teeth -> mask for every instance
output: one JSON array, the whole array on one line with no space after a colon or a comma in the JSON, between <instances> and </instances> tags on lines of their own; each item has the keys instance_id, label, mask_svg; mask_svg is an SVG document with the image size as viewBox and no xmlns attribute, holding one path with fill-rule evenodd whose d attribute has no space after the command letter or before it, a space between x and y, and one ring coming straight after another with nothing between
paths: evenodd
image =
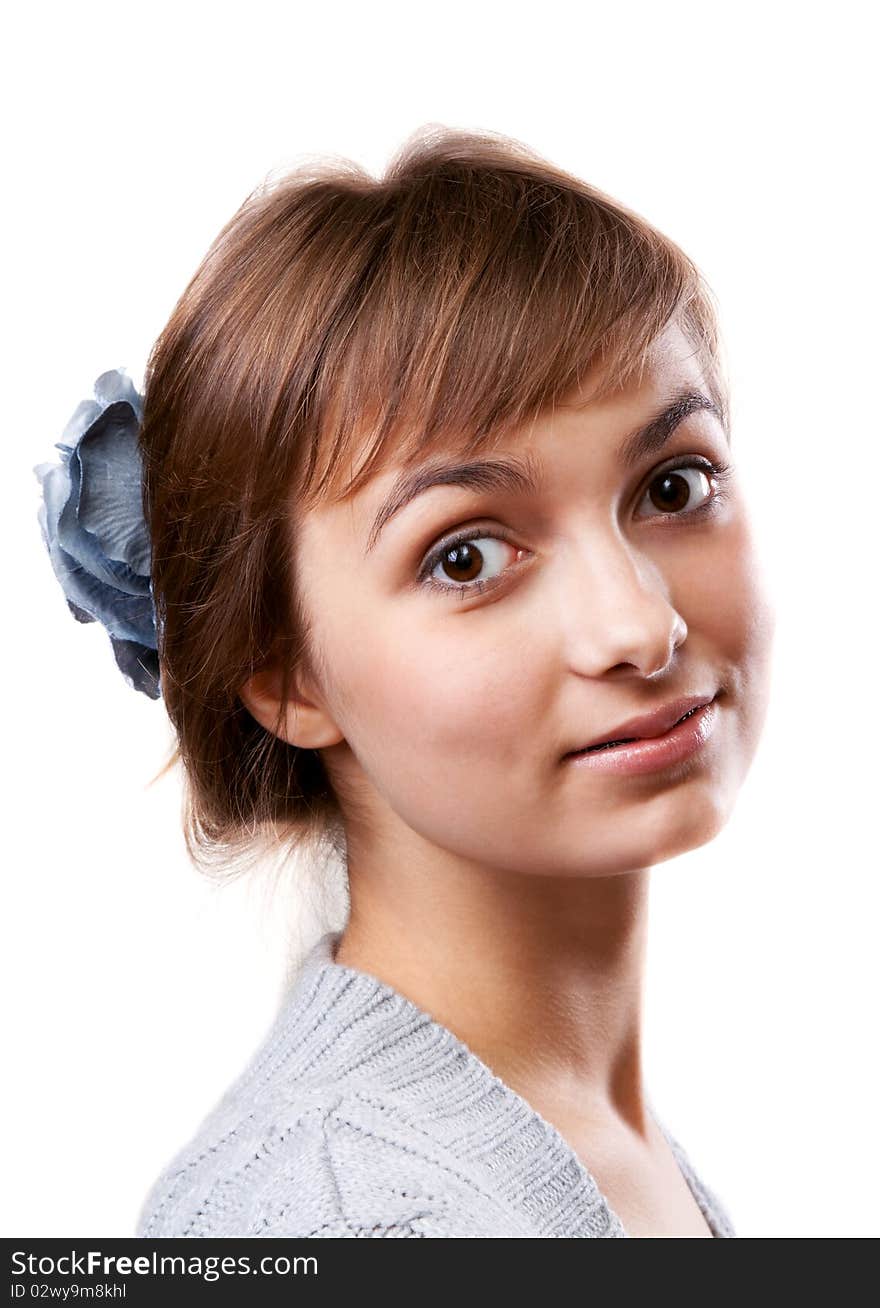
<instances>
[{"instance_id":1,"label":"teeth","mask_svg":"<svg viewBox=\"0 0 880 1308\"><path fill-rule=\"evenodd\" d=\"M587 748L584 752L592 752L603 749L607 749L623 743L630 743L631 741L640 738L624 738L623 740L606 742L593 746Z\"/></svg>"},{"instance_id":2,"label":"teeth","mask_svg":"<svg viewBox=\"0 0 880 1308\"><path fill-rule=\"evenodd\" d=\"M605 742L590 747L580 752L594 752L599 750L612 748L623 743L629 743L633 740L642 739L640 738L625 738L621 740ZM697 712L703 705L697 705L682 716L673 726L679 725L683 721Z\"/></svg>"}]
</instances>

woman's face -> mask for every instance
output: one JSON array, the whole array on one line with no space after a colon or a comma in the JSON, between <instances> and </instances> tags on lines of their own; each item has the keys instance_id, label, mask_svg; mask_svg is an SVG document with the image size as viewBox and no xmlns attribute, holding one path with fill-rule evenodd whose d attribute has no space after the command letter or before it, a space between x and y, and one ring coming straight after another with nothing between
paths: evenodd
<instances>
[{"instance_id":1,"label":"woman's face","mask_svg":"<svg viewBox=\"0 0 880 1308\"><path fill-rule=\"evenodd\" d=\"M715 480L710 465L733 464L720 419L700 402L658 442L628 462L626 442L684 391L710 397L693 348L675 325L659 338L641 382L587 407L561 406L482 458L531 465L540 483L525 488L511 476L432 485L397 509L370 544L375 520L397 488L399 467L388 467L348 501L309 514L298 529L297 568L321 661L320 697L338 741L321 751L330 776L356 803L358 829L388 851L426 841L433 853L500 871L562 876L611 874L651 865L710 840L724 824L754 755L765 715L774 620L754 554L743 491L733 470ZM692 695L716 700L693 728L700 745L648 768L619 767L620 751L593 753L587 766L563 756L595 740L616 739L620 723ZM435 453L429 463L457 462Z\"/></svg>"}]
</instances>

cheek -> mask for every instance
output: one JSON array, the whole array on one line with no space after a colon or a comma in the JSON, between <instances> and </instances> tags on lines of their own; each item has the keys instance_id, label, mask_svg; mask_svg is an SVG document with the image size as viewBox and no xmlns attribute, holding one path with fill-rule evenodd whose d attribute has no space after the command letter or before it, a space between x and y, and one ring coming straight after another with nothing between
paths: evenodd
<instances>
[{"instance_id":1,"label":"cheek","mask_svg":"<svg viewBox=\"0 0 880 1308\"><path fill-rule=\"evenodd\" d=\"M510 631L501 620L501 608L457 613L448 604L441 614L423 606L386 606L380 626L368 596L359 596L351 607L334 610L347 616L322 627L327 647L333 649L334 708L350 752L342 774L357 798L380 813L386 807L421 836L466 858L482 857L488 838L512 845L509 862L523 849L512 833L515 814L534 829L535 751L541 748L536 724L547 720L548 688L540 649L528 644L529 630ZM351 639L357 631L369 633L369 639Z\"/></svg>"},{"instance_id":2,"label":"cheek","mask_svg":"<svg viewBox=\"0 0 880 1308\"><path fill-rule=\"evenodd\" d=\"M382 778L408 768L413 776L426 777L462 764L499 768L515 758L525 722L534 719L534 681L525 675L522 642L499 638L500 623L491 621L491 608L478 613L446 614L437 621L388 621L362 646L349 648L343 672L350 709L351 743L361 760Z\"/></svg>"},{"instance_id":3,"label":"cheek","mask_svg":"<svg viewBox=\"0 0 880 1308\"><path fill-rule=\"evenodd\" d=\"M729 707L736 712L740 781L752 759L765 717L769 698L773 640L775 629L775 610L747 514L741 510L701 553L699 566L690 565L681 589L680 610L689 628L689 642L716 667L727 694Z\"/></svg>"}]
</instances>

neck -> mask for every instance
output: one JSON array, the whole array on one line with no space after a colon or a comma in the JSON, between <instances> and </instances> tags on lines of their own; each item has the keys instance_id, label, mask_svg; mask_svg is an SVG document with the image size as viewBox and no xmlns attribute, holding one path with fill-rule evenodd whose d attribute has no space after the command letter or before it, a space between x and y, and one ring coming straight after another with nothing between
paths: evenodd
<instances>
[{"instance_id":1,"label":"neck","mask_svg":"<svg viewBox=\"0 0 880 1308\"><path fill-rule=\"evenodd\" d=\"M611 1117L622 1120L643 1136L648 1133L648 1112L641 1067L641 1023L649 877L647 868L611 876L559 878L518 875L427 857L406 860L403 876L399 851L394 858L370 857L349 848L350 917L336 951L336 961L371 973L400 992L463 1040L498 1076L547 1116L586 1124Z\"/></svg>"}]
</instances>

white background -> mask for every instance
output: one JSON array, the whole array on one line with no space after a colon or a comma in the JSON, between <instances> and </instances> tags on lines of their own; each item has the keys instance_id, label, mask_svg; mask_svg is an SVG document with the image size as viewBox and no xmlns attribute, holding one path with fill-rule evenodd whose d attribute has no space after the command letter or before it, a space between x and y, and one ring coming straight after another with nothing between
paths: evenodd
<instances>
[{"instance_id":1,"label":"white background","mask_svg":"<svg viewBox=\"0 0 880 1308\"><path fill-rule=\"evenodd\" d=\"M147 787L171 744L163 708L125 685L102 627L73 621L38 535L35 463L52 458L64 424L101 371L124 366L138 385L150 345L216 232L258 182L313 155L347 155L377 173L410 131L427 122L505 132L615 196L675 238L700 265L719 299L732 383L735 456L748 485L778 614L773 697L762 744L731 821L715 842L653 871L646 1064L651 1095L744 1236L877 1236L877 682L877 255L875 54L865 4L661 4L212 5L20 5L6 27L4 254L4 849L2 948L5 1043L2 1235L127 1236L149 1185L236 1074L271 1020L287 968L316 932L293 887L272 896L266 878L216 891L191 871L183 850L176 776Z\"/></svg>"}]
</instances>

